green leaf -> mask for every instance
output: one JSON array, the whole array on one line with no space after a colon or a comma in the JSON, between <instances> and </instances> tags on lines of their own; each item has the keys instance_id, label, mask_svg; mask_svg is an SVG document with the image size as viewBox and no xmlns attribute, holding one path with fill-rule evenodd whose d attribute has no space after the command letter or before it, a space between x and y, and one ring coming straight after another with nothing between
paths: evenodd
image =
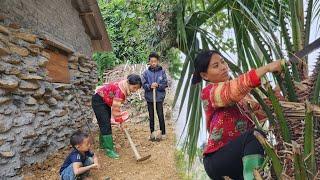
<instances>
[{"instance_id":1,"label":"green leaf","mask_svg":"<svg viewBox=\"0 0 320 180\"><path fill-rule=\"evenodd\" d=\"M184 75L186 75L186 73L188 66L190 62L190 60L189 62L186 58L186 62L185 60L181 73L181 77L178 82L177 86L177 90L175 93L173 104L173 106L175 106L177 102L178 97L180 93L180 91L177 91L180 90L181 90L183 82L184 82Z\"/></svg>"},{"instance_id":2,"label":"green leaf","mask_svg":"<svg viewBox=\"0 0 320 180\"><path fill-rule=\"evenodd\" d=\"M310 101L314 104L319 105L319 101L320 87L320 73L317 71L318 67L319 66L314 67L316 68L315 71L316 74L312 75L316 77L317 77L316 80L314 87L315 87L313 91L312 93L311 91L311 98L309 99L313 99ZM316 64L320 64L319 61L320 63L320 57L318 57Z\"/></svg>"},{"instance_id":3,"label":"green leaf","mask_svg":"<svg viewBox=\"0 0 320 180\"><path fill-rule=\"evenodd\" d=\"M275 123L274 117L270 108L269 107L257 92L256 90L252 90L251 93L259 103L266 114L270 123L272 126L276 124Z\"/></svg>"},{"instance_id":4,"label":"green leaf","mask_svg":"<svg viewBox=\"0 0 320 180\"><path fill-rule=\"evenodd\" d=\"M290 73L286 64L287 63L283 63L282 67L284 74L284 80L285 86L287 90L288 100L293 102L297 102L298 100L295 90L293 80L292 82L292 77Z\"/></svg>"},{"instance_id":5,"label":"green leaf","mask_svg":"<svg viewBox=\"0 0 320 180\"><path fill-rule=\"evenodd\" d=\"M310 0L306 3L308 3L306 15L306 16L305 20L306 19L304 27L305 28L304 31L304 46L308 45L309 44L311 24L312 15L313 7L314 7L313 4L313 0Z\"/></svg>"},{"instance_id":6,"label":"green leaf","mask_svg":"<svg viewBox=\"0 0 320 180\"><path fill-rule=\"evenodd\" d=\"M201 102L199 96L193 96L193 103L196 105L192 106L190 115L188 119L188 134L184 148L188 153L189 161L189 167L191 167L191 165L193 162L196 155L197 145L199 134L200 126L202 118L201 107ZM200 93L200 89L201 87L197 85L198 86L193 86L190 88L194 88L194 92L195 94L199 94Z\"/></svg>"},{"instance_id":7,"label":"green leaf","mask_svg":"<svg viewBox=\"0 0 320 180\"><path fill-rule=\"evenodd\" d=\"M281 135L282 135L284 141L288 143L292 142L291 141L291 133L289 129L288 123L287 123L282 109L279 102L272 89L271 85L267 85L268 93L269 96L268 96L272 103L272 105L274 109L275 115L276 113L277 121L279 122L280 126Z\"/></svg>"},{"instance_id":8,"label":"green leaf","mask_svg":"<svg viewBox=\"0 0 320 180\"><path fill-rule=\"evenodd\" d=\"M293 51L296 52L302 49L302 39L301 24L300 20L298 16L297 8L298 4L297 5L297 0L294 0L289 3L289 4L291 15L291 25L293 40Z\"/></svg>"},{"instance_id":9,"label":"green leaf","mask_svg":"<svg viewBox=\"0 0 320 180\"><path fill-rule=\"evenodd\" d=\"M274 149L273 148L267 141L259 132L255 131L254 134L257 139L263 147L266 153L271 160L273 169L274 169L275 173L277 177L277 179L282 179L282 176L283 166L281 162L279 157L277 155Z\"/></svg>"},{"instance_id":10,"label":"green leaf","mask_svg":"<svg viewBox=\"0 0 320 180\"><path fill-rule=\"evenodd\" d=\"M315 154L315 150L314 143L315 145L314 136L314 125L312 112L310 108L310 105L307 101L306 104L306 115L305 120L304 139L304 157L308 157L306 160L306 164L307 168L313 173L308 175L310 179L314 179L313 178L317 171L316 166Z\"/></svg>"},{"instance_id":11,"label":"green leaf","mask_svg":"<svg viewBox=\"0 0 320 180\"><path fill-rule=\"evenodd\" d=\"M305 180L307 179L306 168L304 164L303 158L303 154L302 156L300 145L299 145L295 142L292 143L293 149L293 154L294 172L295 180Z\"/></svg>"},{"instance_id":12,"label":"green leaf","mask_svg":"<svg viewBox=\"0 0 320 180\"><path fill-rule=\"evenodd\" d=\"M286 7L282 4L280 4L278 0L275 0L275 10L278 16L278 17L280 24L282 38L284 39L284 43L286 47L287 51L292 53L292 44L290 40L291 36L290 38L288 27L287 29L287 24L285 20L285 9Z\"/></svg>"}]
</instances>

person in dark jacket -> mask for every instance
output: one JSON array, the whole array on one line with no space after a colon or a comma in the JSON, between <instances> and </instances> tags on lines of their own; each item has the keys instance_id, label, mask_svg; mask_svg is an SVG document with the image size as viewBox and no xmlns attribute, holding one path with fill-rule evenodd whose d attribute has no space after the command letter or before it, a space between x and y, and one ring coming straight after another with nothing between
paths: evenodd
<instances>
[{"instance_id":1,"label":"person in dark jacket","mask_svg":"<svg viewBox=\"0 0 320 180\"><path fill-rule=\"evenodd\" d=\"M159 55L154 52L149 55L148 61L149 59L149 66L147 70L143 72L142 79L143 87L145 91L145 98L147 102L148 109L149 115L150 129L151 133L152 134L154 130L154 117L153 96L153 89L156 89L156 107L157 113L159 120L160 128L162 135L162 139L166 139L166 134L164 117L163 108L163 102L165 97L166 91L164 90L168 87L167 82L167 77L165 71L159 64ZM151 135L149 140L154 140L152 136L153 135Z\"/></svg>"}]
</instances>

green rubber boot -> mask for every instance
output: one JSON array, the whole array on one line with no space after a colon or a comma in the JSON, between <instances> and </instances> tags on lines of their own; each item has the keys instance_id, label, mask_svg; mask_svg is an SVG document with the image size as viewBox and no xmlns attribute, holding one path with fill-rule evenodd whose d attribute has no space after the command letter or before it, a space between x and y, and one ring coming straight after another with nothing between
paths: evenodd
<instances>
[{"instance_id":1,"label":"green rubber boot","mask_svg":"<svg viewBox=\"0 0 320 180\"><path fill-rule=\"evenodd\" d=\"M255 179L253 173L254 169L260 168L263 162L263 158L262 155L258 154L252 154L254 155L249 155L245 156L242 158L243 164L243 174L244 180L253 180Z\"/></svg>"},{"instance_id":2,"label":"green rubber boot","mask_svg":"<svg viewBox=\"0 0 320 180\"><path fill-rule=\"evenodd\" d=\"M116 152L114 148L114 145L112 135L101 135L100 138L101 136L101 141L100 145L102 145L102 148L105 149L105 154L109 157L115 159L119 159L119 155Z\"/></svg>"}]
</instances>

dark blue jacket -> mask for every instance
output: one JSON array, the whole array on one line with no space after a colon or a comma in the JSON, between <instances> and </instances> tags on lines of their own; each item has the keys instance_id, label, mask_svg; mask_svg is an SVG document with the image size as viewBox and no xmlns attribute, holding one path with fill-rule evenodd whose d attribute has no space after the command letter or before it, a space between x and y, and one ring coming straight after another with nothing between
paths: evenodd
<instances>
[{"instance_id":1,"label":"dark blue jacket","mask_svg":"<svg viewBox=\"0 0 320 180\"><path fill-rule=\"evenodd\" d=\"M75 162L82 162L83 165L88 157L93 157L94 155L95 154L90 151L85 152L85 155L82 155L78 150L74 148L72 151L65 160L63 164L60 169L59 173L61 174L64 169L65 169L71 164Z\"/></svg>"},{"instance_id":2,"label":"dark blue jacket","mask_svg":"<svg viewBox=\"0 0 320 180\"><path fill-rule=\"evenodd\" d=\"M165 96L166 92L165 93L165 88L168 87L167 83L167 79L166 75L165 70L163 70L161 66L158 66L154 68L151 68L149 65L149 68L143 73L142 78L143 87L145 91L145 98L147 102L153 102L153 89L151 88L151 84L155 82L159 84L159 85L156 92L156 102L160 102L164 101Z\"/></svg>"}]
</instances>

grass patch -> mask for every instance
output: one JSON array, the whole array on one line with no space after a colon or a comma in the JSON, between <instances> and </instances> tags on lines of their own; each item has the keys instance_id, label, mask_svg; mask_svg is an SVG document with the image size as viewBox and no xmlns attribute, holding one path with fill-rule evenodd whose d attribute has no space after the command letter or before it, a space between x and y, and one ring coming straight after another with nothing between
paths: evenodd
<instances>
[{"instance_id":1,"label":"grass patch","mask_svg":"<svg viewBox=\"0 0 320 180\"><path fill-rule=\"evenodd\" d=\"M183 152L183 151L176 149L175 152L175 156L176 164L178 172L179 177L183 180L192 180L192 178L188 172L187 162L186 161L185 156Z\"/></svg>"}]
</instances>

